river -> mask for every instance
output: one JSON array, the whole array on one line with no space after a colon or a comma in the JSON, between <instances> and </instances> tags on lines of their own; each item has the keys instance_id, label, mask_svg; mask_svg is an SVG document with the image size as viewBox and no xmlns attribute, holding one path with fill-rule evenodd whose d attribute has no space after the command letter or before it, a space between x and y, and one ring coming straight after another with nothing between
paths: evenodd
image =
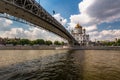
<instances>
[{"instance_id":1,"label":"river","mask_svg":"<svg viewBox=\"0 0 120 80\"><path fill-rule=\"evenodd\" d=\"M120 50L79 50L0 50L0 80L120 80Z\"/></svg>"}]
</instances>

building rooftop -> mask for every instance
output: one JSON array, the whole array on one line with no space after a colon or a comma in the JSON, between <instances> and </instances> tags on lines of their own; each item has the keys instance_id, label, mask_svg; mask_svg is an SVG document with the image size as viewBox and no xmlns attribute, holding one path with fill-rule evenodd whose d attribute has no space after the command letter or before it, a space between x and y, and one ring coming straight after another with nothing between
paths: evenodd
<instances>
[{"instance_id":1,"label":"building rooftop","mask_svg":"<svg viewBox=\"0 0 120 80\"><path fill-rule=\"evenodd\" d=\"M83 27L79 24L78 24L74 27L77 28L81 28Z\"/></svg>"}]
</instances>

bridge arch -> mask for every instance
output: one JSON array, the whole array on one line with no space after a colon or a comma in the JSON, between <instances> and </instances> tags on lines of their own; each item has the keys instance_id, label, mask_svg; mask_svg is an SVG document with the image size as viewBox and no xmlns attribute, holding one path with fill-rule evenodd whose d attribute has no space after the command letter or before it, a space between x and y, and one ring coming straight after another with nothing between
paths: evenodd
<instances>
[{"instance_id":1,"label":"bridge arch","mask_svg":"<svg viewBox=\"0 0 120 80\"><path fill-rule=\"evenodd\" d=\"M67 40L69 40L67 41L71 44L78 43L66 29L55 19L46 11L34 0L0 0L0 12L2 13L6 13L11 15L25 20L31 23L41 27L60 36ZM26 6L28 5L32 5L32 7L30 7L30 10L25 7Z\"/></svg>"}]
</instances>

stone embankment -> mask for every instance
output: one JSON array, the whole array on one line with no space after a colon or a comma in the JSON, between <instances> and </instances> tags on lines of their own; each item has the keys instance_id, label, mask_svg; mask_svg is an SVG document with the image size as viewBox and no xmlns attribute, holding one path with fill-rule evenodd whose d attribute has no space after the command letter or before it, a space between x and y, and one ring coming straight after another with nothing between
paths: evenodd
<instances>
[{"instance_id":1,"label":"stone embankment","mask_svg":"<svg viewBox=\"0 0 120 80\"><path fill-rule=\"evenodd\" d=\"M120 46L76 46L72 47L64 47L66 48L62 47L58 47L55 49L64 49L77 50L120 50Z\"/></svg>"},{"instance_id":2,"label":"stone embankment","mask_svg":"<svg viewBox=\"0 0 120 80\"><path fill-rule=\"evenodd\" d=\"M0 50L52 50L56 48L53 46L49 46L43 45L45 46L0 46Z\"/></svg>"},{"instance_id":3,"label":"stone embankment","mask_svg":"<svg viewBox=\"0 0 120 80\"><path fill-rule=\"evenodd\" d=\"M120 46L85 46L81 47L74 47L73 49L86 50L120 50Z\"/></svg>"},{"instance_id":4,"label":"stone embankment","mask_svg":"<svg viewBox=\"0 0 120 80\"><path fill-rule=\"evenodd\" d=\"M51 46L43 45L41 46L0 46L0 50L120 50L120 46L76 46L72 47L68 46Z\"/></svg>"}]
</instances>

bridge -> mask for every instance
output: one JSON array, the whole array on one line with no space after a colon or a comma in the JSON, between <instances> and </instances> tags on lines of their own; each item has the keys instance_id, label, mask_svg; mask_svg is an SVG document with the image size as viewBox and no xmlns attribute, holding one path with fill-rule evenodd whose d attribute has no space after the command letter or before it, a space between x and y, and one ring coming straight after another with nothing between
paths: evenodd
<instances>
[{"instance_id":1,"label":"bridge","mask_svg":"<svg viewBox=\"0 0 120 80\"><path fill-rule=\"evenodd\" d=\"M38 3L34 0L0 0L0 13L4 14L5 13L27 21L38 26L43 28L58 35L67 40L68 40L69 44L73 45L74 44L78 44L78 43L72 36L64 27L63 25L62 25L53 17Z\"/></svg>"}]
</instances>

